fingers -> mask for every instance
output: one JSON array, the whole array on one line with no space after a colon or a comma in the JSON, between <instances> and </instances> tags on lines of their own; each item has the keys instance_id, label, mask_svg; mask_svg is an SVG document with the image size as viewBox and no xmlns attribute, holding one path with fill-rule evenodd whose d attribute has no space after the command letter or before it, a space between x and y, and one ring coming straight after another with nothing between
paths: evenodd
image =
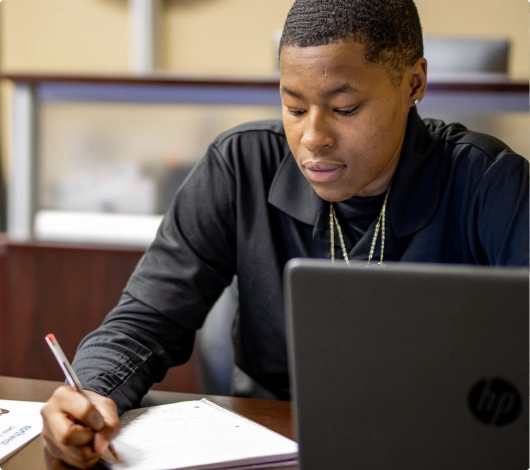
<instances>
[{"instance_id":1,"label":"fingers","mask_svg":"<svg viewBox=\"0 0 530 470\"><path fill-rule=\"evenodd\" d=\"M87 392L89 399L81 394L71 387L64 386L58 388L44 407L41 412L43 419L43 430L42 435L46 442L52 455L70 464L80 468L89 468L97 463L101 455L108 446L110 441L119 431L119 423L116 406L112 400L92 392Z\"/></svg>"},{"instance_id":2,"label":"fingers","mask_svg":"<svg viewBox=\"0 0 530 470\"><path fill-rule=\"evenodd\" d=\"M95 392L87 391L86 392L94 406L97 410L102 418L104 423L104 427L98 430L103 436L109 440L112 440L120 432L120 424L116 405L114 401Z\"/></svg>"},{"instance_id":3,"label":"fingers","mask_svg":"<svg viewBox=\"0 0 530 470\"><path fill-rule=\"evenodd\" d=\"M90 447L86 446L83 448L74 448L66 455L63 450L55 446L51 443L47 442L45 449L47 465L48 469L58 470L75 468L86 469L91 468L97 464L101 457L92 451Z\"/></svg>"},{"instance_id":4,"label":"fingers","mask_svg":"<svg viewBox=\"0 0 530 470\"><path fill-rule=\"evenodd\" d=\"M94 392L86 391L87 395L89 395L90 399L100 414L106 425L94 435L93 446L96 453L102 455L107 449L111 440L120 432L120 425L116 405L113 401Z\"/></svg>"}]
</instances>

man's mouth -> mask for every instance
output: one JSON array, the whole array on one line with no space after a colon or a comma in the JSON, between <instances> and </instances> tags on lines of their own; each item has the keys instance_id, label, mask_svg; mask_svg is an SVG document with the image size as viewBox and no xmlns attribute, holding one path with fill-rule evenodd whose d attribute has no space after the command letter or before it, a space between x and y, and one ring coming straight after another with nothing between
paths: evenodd
<instances>
[{"instance_id":1,"label":"man's mouth","mask_svg":"<svg viewBox=\"0 0 530 470\"><path fill-rule=\"evenodd\" d=\"M308 180L312 183L329 183L335 181L341 177L343 172L346 168L346 165L332 162L310 161L301 164L305 171L304 172Z\"/></svg>"}]
</instances>

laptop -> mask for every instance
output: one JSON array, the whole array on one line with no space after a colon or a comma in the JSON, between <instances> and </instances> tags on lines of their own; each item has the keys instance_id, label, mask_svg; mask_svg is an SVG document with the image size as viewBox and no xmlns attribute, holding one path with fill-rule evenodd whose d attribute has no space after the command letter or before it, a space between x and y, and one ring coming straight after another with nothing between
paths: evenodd
<instances>
[{"instance_id":1,"label":"laptop","mask_svg":"<svg viewBox=\"0 0 530 470\"><path fill-rule=\"evenodd\" d=\"M395 263L380 267L306 259L290 261L285 270L285 288L288 346L295 427L299 447L300 470L345 469L390 470L413 469L520 470L529 468L529 271L522 269Z\"/></svg>"}]
</instances>

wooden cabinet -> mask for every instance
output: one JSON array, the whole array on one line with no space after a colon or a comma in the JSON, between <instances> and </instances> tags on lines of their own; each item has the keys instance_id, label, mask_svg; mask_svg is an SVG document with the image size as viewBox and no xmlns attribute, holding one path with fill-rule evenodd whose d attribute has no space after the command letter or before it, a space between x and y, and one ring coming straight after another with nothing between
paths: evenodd
<instances>
[{"instance_id":1,"label":"wooden cabinet","mask_svg":"<svg viewBox=\"0 0 530 470\"><path fill-rule=\"evenodd\" d=\"M81 339L88 333L99 326L105 316L116 304L129 277L143 253L143 249L86 245L60 244L37 242L14 243L3 237L0 244L0 375L41 379L63 380L62 374L44 341L44 335L52 331L59 339L67 357L72 358ZM194 357L185 365L172 369L164 381L155 387L159 389L201 393Z\"/></svg>"}]
</instances>

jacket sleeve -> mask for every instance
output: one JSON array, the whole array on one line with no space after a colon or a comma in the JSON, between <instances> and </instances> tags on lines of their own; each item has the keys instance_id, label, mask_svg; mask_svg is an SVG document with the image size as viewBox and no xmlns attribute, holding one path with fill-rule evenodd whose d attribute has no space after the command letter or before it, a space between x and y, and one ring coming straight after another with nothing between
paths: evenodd
<instances>
[{"instance_id":1,"label":"jacket sleeve","mask_svg":"<svg viewBox=\"0 0 530 470\"><path fill-rule=\"evenodd\" d=\"M126 289L133 297L169 317L178 324L187 329L196 329L201 326L207 313L224 288L230 284L236 270L236 187L234 171L213 144L205 156L192 171L177 193L172 205L162 221L155 240L144 255L128 283Z\"/></svg>"},{"instance_id":2,"label":"jacket sleeve","mask_svg":"<svg viewBox=\"0 0 530 470\"><path fill-rule=\"evenodd\" d=\"M468 219L468 227L471 243L475 245L472 249L477 253L478 261L482 264L497 266L529 266L529 170L528 161L518 155L511 153L506 153L495 161L485 172L476 188L474 200Z\"/></svg>"},{"instance_id":3,"label":"jacket sleeve","mask_svg":"<svg viewBox=\"0 0 530 470\"><path fill-rule=\"evenodd\" d=\"M107 316L102 326L84 338L78 348L73 365L84 387L109 397L115 401L120 415L125 411L138 406L142 398L153 384L163 379L169 367L185 363L192 353L195 331L185 329L175 324L166 316L124 293L119 303Z\"/></svg>"},{"instance_id":4,"label":"jacket sleeve","mask_svg":"<svg viewBox=\"0 0 530 470\"><path fill-rule=\"evenodd\" d=\"M120 413L137 405L153 383L162 380L169 367L184 363L191 354L195 330L201 327L208 312L225 287L230 284L235 273L236 258L235 241L235 200L236 186L233 171L213 144L205 156L192 171L177 193L172 205L164 217L155 239L140 261L129 281L119 305L108 315L101 327L86 337L79 346L74 362L74 366L84 386L92 390L109 396L117 402Z\"/></svg>"}]
</instances>

